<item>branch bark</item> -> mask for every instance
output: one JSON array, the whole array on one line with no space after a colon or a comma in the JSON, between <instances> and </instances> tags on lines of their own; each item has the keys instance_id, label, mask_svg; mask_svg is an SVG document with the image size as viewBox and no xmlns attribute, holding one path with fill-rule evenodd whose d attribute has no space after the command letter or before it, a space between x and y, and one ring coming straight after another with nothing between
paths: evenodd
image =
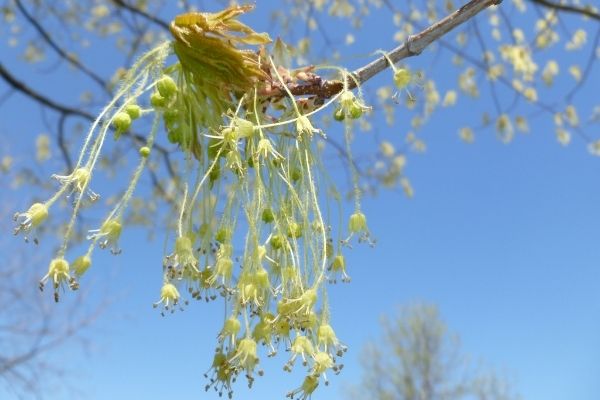
<instances>
[{"instance_id":1,"label":"branch bark","mask_svg":"<svg viewBox=\"0 0 600 400\"><path fill-rule=\"evenodd\" d=\"M387 56L394 64L405 58L418 55L432 43L452 30L475 16L488 7L500 4L503 0L471 0L462 7L419 33L411 36L401 45L388 52ZM289 88L292 94L299 96L306 95L315 95L321 98L330 98L344 89L344 83L336 80L331 81L323 80L296 85ZM352 72L355 79L348 82L348 89L354 89L358 84L362 84L390 66L386 57L383 56Z\"/></svg>"}]
</instances>

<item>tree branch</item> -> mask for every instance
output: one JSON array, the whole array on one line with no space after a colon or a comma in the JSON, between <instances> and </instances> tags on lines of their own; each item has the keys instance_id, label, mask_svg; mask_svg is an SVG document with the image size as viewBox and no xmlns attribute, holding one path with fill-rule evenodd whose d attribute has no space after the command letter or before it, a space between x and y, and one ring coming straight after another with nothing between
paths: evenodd
<instances>
[{"instance_id":1,"label":"tree branch","mask_svg":"<svg viewBox=\"0 0 600 400\"><path fill-rule=\"evenodd\" d=\"M57 102L43 95L26 85L15 77L0 62L0 77L4 79L11 87L41 104L65 116L71 115L78 116L91 122L95 121L95 116L89 113L76 108L67 106ZM170 162L169 152L166 148L155 143L153 147L163 155L167 164L167 169L172 178L174 175L174 171ZM130 132L125 132L123 136L129 136L141 146L146 143L146 137L138 133Z\"/></svg>"},{"instance_id":2,"label":"tree branch","mask_svg":"<svg viewBox=\"0 0 600 400\"><path fill-rule=\"evenodd\" d=\"M166 22L156 17L151 15L144 11L134 6L130 5L126 3L122 0L112 0L116 5L123 8L152 22L156 24L164 29L168 31L169 29L169 24Z\"/></svg>"},{"instance_id":3,"label":"tree branch","mask_svg":"<svg viewBox=\"0 0 600 400\"><path fill-rule=\"evenodd\" d=\"M105 81L93 71L84 65L74 57L65 51L53 40L51 36L41 25L25 8L20 0L14 0L17 6L25 18L35 29L48 45L62 58L66 60L98 84L104 91L109 92Z\"/></svg>"},{"instance_id":4,"label":"tree branch","mask_svg":"<svg viewBox=\"0 0 600 400\"><path fill-rule=\"evenodd\" d=\"M408 57L419 55L427 46L447 33L475 16L483 10L491 6L500 4L502 0L471 0L462 7L419 33L408 38L405 43L387 53L387 58L383 56L352 72L355 79L348 82L348 89L354 89L357 85L365 82L377 74L389 67L388 57L394 64ZM319 79L308 83L289 86L291 93L297 96L308 95L315 95L322 98L330 98L344 89L344 83L340 81L323 81ZM283 87L281 91L283 95Z\"/></svg>"},{"instance_id":5,"label":"tree branch","mask_svg":"<svg viewBox=\"0 0 600 400\"><path fill-rule=\"evenodd\" d=\"M51 99L35 91L16 78L0 63L0 76L11 86L16 90L22 93L45 106L54 110L60 113L79 116L85 119L92 121L94 120L94 116L84 111L58 103Z\"/></svg>"},{"instance_id":6,"label":"tree branch","mask_svg":"<svg viewBox=\"0 0 600 400\"><path fill-rule=\"evenodd\" d=\"M530 0L531 2L545 6L545 7L572 13L583 15L595 20L600 21L600 13L594 11L591 5L583 7L579 7L571 5L562 4L547 0Z\"/></svg>"}]
</instances>

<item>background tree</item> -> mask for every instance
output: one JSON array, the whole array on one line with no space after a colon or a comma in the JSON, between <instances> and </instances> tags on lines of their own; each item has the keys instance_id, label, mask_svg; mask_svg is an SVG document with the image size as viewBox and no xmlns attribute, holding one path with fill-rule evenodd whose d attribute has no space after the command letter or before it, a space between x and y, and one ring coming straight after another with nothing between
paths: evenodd
<instances>
[{"instance_id":1,"label":"background tree","mask_svg":"<svg viewBox=\"0 0 600 400\"><path fill-rule=\"evenodd\" d=\"M457 400L466 399L489 400L509 400L518 398L506 383L494 373L478 369L466 354L461 350L458 336L454 333L450 332L442 319L436 306L425 304L415 304L399 308L396 316L382 318L382 336L366 344L361 354L362 378L360 384L353 387L352 396L357 399L400 400Z\"/></svg>"},{"instance_id":2,"label":"background tree","mask_svg":"<svg viewBox=\"0 0 600 400\"><path fill-rule=\"evenodd\" d=\"M97 303L84 293L82 298L76 301L68 301L59 308L53 307L39 296L37 286L39 278L33 269L23 267L46 264L41 254L33 254L20 250L15 252L4 237L0 242L0 253L12 255L3 262L0 271L0 393L18 399L48 398L46 388L52 388L54 395L70 395L82 389L68 376L73 373L72 366L63 364L60 354L67 349L75 349L79 345L82 351L90 350L88 339L90 329L106 306L105 302Z\"/></svg>"}]
</instances>

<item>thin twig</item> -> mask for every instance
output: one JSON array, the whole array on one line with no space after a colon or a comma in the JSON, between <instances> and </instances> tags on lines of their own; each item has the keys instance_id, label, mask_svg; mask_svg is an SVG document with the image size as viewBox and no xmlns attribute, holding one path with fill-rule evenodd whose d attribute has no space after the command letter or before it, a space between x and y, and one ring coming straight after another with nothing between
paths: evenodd
<instances>
[{"instance_id":1,"label":"thin twig","mask_svg":"<svg viewBox=\"0 0 600 400\"><path fill-rule=\"evenodd\" d=\"M166 22L156 17L151 15L144 11L136 7L129 4L122 0L112 0L117 6L121 7L154 23L166 30L170 29L169 28L169 24Z\"/></svg>"},{"instance_id":2,"label":"thin twig","mask_svg":"<svg viewBox=\"0 0 600 400\"><path fill-rule=\"evenodd\" d=\"M567 12L572 13L583 15L595 20L600 21L600 13L594 11L591 6L580 7L572 5L563 4L557 3L547 0L530 0L531 2L539 4L544 6L550 8Z\"/></svg>"},{"instance_id":3,"label":"thin twig","mask_svg":"<svg viewBox=\"0 0 600 400\"><path fill-rule=\"evenodd\" d=\"M20 0L14 0L17 6L25 18L35 29L48 45L62 58L66 60L76 68L78 69L94 81L105 91L109 93L106 83L100 76L83 64L73 56L69 54L64 50L53 40L51 36L42 26L25 8Z\"/></svg>"}]
</instances>

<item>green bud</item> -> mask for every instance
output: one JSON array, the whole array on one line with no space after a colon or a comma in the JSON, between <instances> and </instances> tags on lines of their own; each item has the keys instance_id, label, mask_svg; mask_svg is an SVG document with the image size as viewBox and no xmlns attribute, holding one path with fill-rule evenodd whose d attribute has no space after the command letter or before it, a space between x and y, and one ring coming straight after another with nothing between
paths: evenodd
<instances>
[{"instance_id":1,"label":"green bud","mask_svg":"<svg viewBox=\"0 0 600 400\"><path fill-rule=\"evenodd\" d=\"M74 271L77 276L81 276L88 270L91 265L91 260L89 256L86 255L76 258L72 265L72 267Z\"/></svg>"},{"instance_id":2,"label":"green bud","mask_svg":"<svg viewBox=\"0 0 600 400\"><path fill-rule=\"evenodd\" d=\"M149 156L151 151L149 147L145 146L144 146L139 149L139 153L141 157L145 158Z\"/></svg>"},{"instance_id":3,"label":"green bud","mask_svg":"<svg viewBox=\"0 0 600 400\"><path fill-rule=\"evenodd\" d=\"M302 173L300 169L298 168L292 168L291 173L291 178L294 183L298 181L302 176Z\"/></svg>"},{"instance_id":4,"label":"green bud","mask_svg":"<svg viewBox=\"0 0 600 400\"><path fill-rule=\"evenodd\" d=\"M273 158L271 161L273 167L277 168L281 165L282 161L280 158Z\"/></svg>"},{"instance_id":5,"label":"green bud","mask_svg":"<svg viewBox=\"0 0 600 400\"><path fill-rule=\"evenodd\" d=\"M151 105L155 108L164 108L167 102L166 99L159 93L158 92L154 92L150 97L150 101Z\"/></svg>"},{"instance_id":6,"label":"green bud","mask_svg":"<svg viewBox=\"0 0 600 400\"><path fill-rule=\"evenodd\" d=\"M262 215L261 217L263 222L266 223L270 223L274 221L274 215L271 209L269 208L265 208L262 213Z\"/></svg>"},{"instance_id":7,"label":"green bud","mask_svg":"<svg viewBox=\"0 0 600 400\"><path fill-rule=\"evenodd\" d=\"M362 212L358 211L350 216L349 223L349 233L356 233L365 232L368 230L367 225L366 216Z\"/></svg>"},{"instance_id":8,"label":"green bud","mask_svg":"<svg viewBox=\"0 0 600 400\"><path fill-rule=\"evenodd\" d=\"M342 121L345 119L345 115L343 109L340 107L334 111L333 116L336 121Z\"/></svg>"},{"instance_id":9,"label":"green bud","mask_svg":"<svg viewBox=\"0 0 600 400\"><path fill-rule=\"evenodd\" d=\"M295 222L292 222L288 227L287 232L287 236L291 238L297 238L295 239L302 237L302 226Z\"/></svg>"},{"instance_id":10,"label":"green bud","mask_svg":"<svg viewBox=\"0 0 600 400\"><path fill-rule=\"evenodd\" d=\"M121 133L126 131L130 128L131 124L132 121L130 115L125 112L118 112L114 117L112 122L116 132Z\"/></svg>"},{"instance_id":11,"label":"green bud","mask_svg":"<svg viewBox=\"0 0 600 400\"><path fill-rule=\"evenodd\" d=\"M270 240L270 244L273 249L277 250L282 249L285 243L285 239L280 235L273 235Z\"/></svg>"},{"instance_id":12,"label":"green bud","mask_svg":"<svg viewBox=\"0 0 600 400\"><path fill-rule=\"evenodd\" d=\"M229 242L231 239L231 230L227 228L223 227L221 227L217 232L215 235L215 240L221 243Z\"/></svg>"},{"instance_id":13,"label":"green bud","mask_svg":"<svg viewBox=\"0 0 600 400\"><path fill-rule=\"evenodd\" d=\"M169 76L165 75L158 81L156 87L161 96L165 98L170 98L177 93L177 85L175 81Z\"/></svg>"},{"instance_id":14,"label":"green bud","mask_svg":"<svg viewBox=\"0 0 600 400\"><path fill-rule=\"evenodd\" d=\"M125 107L125 112L129 115L132 120L139 118L141 114L141 107L136 104L130 104Z\"/></svg>"},{"instance_id":15,"label":"green bud","mask_svg":"<svg viewBox=\"0 0 600 400\"><path fill-rule=\"evenodd\" d=\"M352 104L349 110L349 114L352 119L357 119L361 117L363 112L362 108L357 104L355 103L353 104Z\"/></svg>"}]
</instances>

